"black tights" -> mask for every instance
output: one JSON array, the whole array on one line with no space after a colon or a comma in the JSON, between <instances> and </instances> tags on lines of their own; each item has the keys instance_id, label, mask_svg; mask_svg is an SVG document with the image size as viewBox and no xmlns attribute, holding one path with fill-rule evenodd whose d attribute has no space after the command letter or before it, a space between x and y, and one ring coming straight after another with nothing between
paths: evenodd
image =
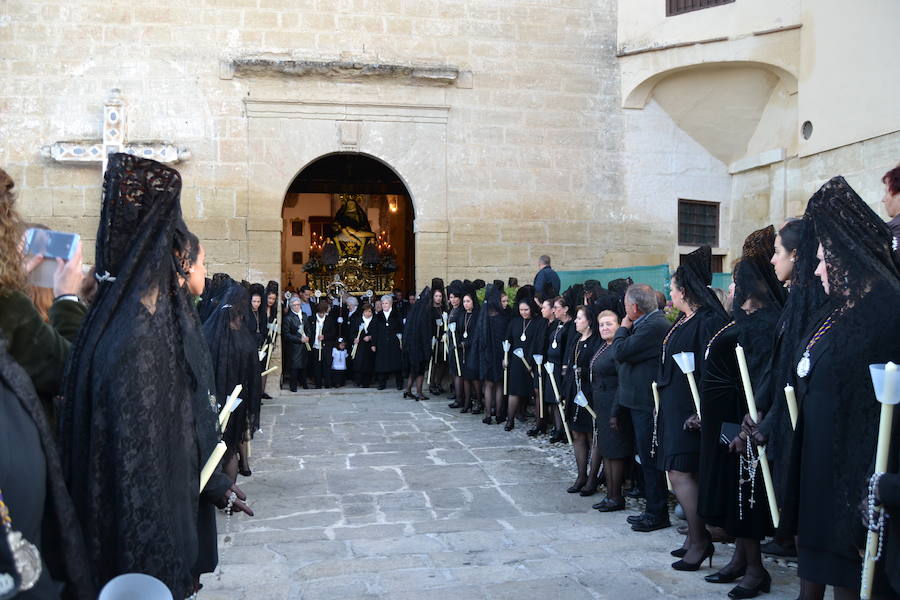
<instances>
[{"instance_id":1,"label":"black tights","mask_svg":"<svg viewBox=\"0 0 900 600\"><path fill-rule=\"evenodd\" d=\"M457 381L457 398L458 400L462 399L465 410L471 411L472 407L473 395L476 402L481 399L480 392L480 380L470 380L459 377Z\"/></svg>"},{"instance_id":2,"label":"black tights","mask_svg":"<svg viewBox=\"0 0 900 600\"><path fill-rule=\"evenodd\" d=\"M484 381L484 412L486 416L491 416L492 409L496 411L496 415L499 421L501 415L503 394L502 383L488 381Z\"/></svg>"},{"instance_id":3,"label":"black tights","mask_svg":"<svg viewBox=\"0 0 900 600\"><path fill-rule=\"evenodd\" d=\"M581 487L585 485L588 479L588 457L591 446L591 432L572 432L572 439L576 462L578 475L575 483L575 487Z\"/></svg>"},{"instance_id":4,"label":"black tights","mask_svg":"<svg viewBox=\"0 0 900 600\"><path fill-rule=\"evenodd\" d=\"M416 375L411 372L408 378L406 388L406 393L411 393L413 383L415 383L417 392L417 396L423 396L423 389L424 375L420 374Z\"/></svg>"},{"instance_id":5,"label":"black tights","mask_svg":"<svg viewBox=\"0 0 900 600\"><path fill-rule=\"evenodd\" d=\"M746 573L739 584L746 588L752 588L759 584L765 576L766 571L763 566L759 539L743 538L738 537L735 541L735 550L729 563L719 571L728 574L738 572L746 568Z\"/></svg>"},{"instance_id":6,"label":"black tights","mask_svg":"<svg viewBox=\"0 0 900 600\"><path fill-rule=\"evenodd\" d=\"M710 536L706 529L705 522L698 514L698 487L696 474L692 473L670 470L668 472L673 490L684 512L688 525L688 534L686 542L687 554L683 557L684 562L697 563L710 542Z\"/></svg>"}]
</instances>

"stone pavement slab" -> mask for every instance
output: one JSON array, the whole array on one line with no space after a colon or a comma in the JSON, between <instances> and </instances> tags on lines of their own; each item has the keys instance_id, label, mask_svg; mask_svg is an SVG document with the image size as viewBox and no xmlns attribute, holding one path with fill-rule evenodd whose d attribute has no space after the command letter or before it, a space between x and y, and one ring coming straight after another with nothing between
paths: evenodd
<instances>
[{"instance_id":1,"label":"stone pavement slab","mask_svg":"<svg viewBox=\"0 0 900 600\"><path fill-rule=\"evenodd\" d=\"M480 418L448 409L442 397L423 402L402 399L399 392L347 389L284 393L262 406L262 428L252 444L252 477L238 481L249 497L257 517L219 517L220 570L203 578L202 600L425 599L429 600L626 599L665 598L724 599L731 586L716 586L702 581L710 568L687 574L671 570L669 551L682 543L674 528L647 534L632 533L624 519L641 508L632 500L627 511L603 515L589 509L602 495L585 498L564 492L574 476L571 448L528 437L521 422L513 432L482 424ZM775 585L768 599L794 599L798 593L794 568L767 561ZM724 567L734 548L718 543L713 568Z\"/></svg>"}]
</instances>

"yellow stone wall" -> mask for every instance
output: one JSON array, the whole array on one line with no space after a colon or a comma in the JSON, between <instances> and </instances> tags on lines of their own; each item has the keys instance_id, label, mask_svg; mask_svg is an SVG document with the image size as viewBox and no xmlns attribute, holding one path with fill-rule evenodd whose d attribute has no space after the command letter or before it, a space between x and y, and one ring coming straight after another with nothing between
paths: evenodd
<instances>
[{"instance_id":1,"label":"yellow stone wall","mask_svg":"<svg viewBox=\"0 0 900 600\"><path fill-rule=\"evenodd\" d=\"M207 246L210 268L253 280L279 277L280 270L281 201L291 178L321 154L342 150L341 119L251 117L253 102L312 103L342 107L437 107L447 113L443 125L398 123L360 118L358 151L372 154L396 170L409 186L416 212L417 275L420 286L428 277L533 277L537 256L549 252L558 268L583 268L623 262L622 256L608 257L605 235L611 210L622 210L622 125L615 44L616 0L535 1L523 0L221 0L139 3L117 0L67 2L7 0L0 3L0 164L15 177L26 218L82 234L91 257L100 197L100 166L64 166L40 157L39 147L60 140L99 138L102 104L111 88L119 88L128 103L129 140L164 140L189 147L193 157L177 166L184 178L182 200L185 216ZM426 85L387 78L374 81L228 73L227 61L246 54L373 63L447 65L460 69L460 78L452 85ZM662 253L669 242L671 223L650 223L641 236Z\"/></svg>"}]
</instances>

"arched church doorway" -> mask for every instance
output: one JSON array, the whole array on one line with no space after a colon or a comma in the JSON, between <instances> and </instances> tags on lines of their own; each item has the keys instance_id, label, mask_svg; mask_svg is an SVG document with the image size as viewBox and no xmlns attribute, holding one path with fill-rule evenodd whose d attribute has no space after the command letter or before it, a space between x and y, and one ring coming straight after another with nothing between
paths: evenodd
<instances>
[{"instance_id":1,"label":"arched church doorway","mask_svg":"<svg viewBox=\"0 0 900 600\"><path fill-rule=\"evenodd\" d=\"M342 288L354 295L360 295L371 289L376 295L396 288L406 291L415 290L415 239L413 231L414 210L409 192L397 173L377 159L359 153L337 153L321 157L304 167L290 185L285 196L282 211L284 226L282 238L282 289L296 290L303 285L324 291L339 280Z\"/></svg>"}]
</instances>

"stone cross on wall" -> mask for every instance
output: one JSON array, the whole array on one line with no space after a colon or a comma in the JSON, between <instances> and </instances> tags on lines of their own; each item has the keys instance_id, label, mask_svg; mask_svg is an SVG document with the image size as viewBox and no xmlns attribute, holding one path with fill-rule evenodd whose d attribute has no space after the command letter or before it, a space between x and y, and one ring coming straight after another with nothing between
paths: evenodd
<instances>
[{"instance_id":1,"label":"stone cross on wall","mask_svg":"<svg viewBox=\"0 0 900 600\"><path fill-rule=\"evenodd\" d=\"M73 164L88 163L101 163L104 174L107 167L108 155L122 152L168 164L176 163L190 158L190 151L185 147L177 147L173 144L161 141L133 142L127 141L127 132L126 104L119 89L112 89L104 107L102 140L72 141L61 141L41 147L41 156L63 163Z\"/></svg>"}]
</instances>

